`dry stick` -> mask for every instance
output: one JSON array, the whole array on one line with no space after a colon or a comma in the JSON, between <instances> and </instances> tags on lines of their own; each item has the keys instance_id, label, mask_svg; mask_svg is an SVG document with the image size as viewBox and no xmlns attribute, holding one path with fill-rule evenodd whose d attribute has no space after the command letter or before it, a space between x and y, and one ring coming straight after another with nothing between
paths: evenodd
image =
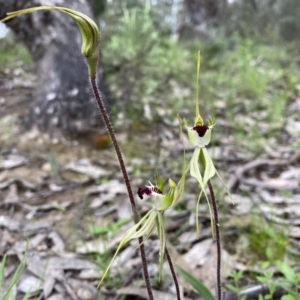
<instances>
[{"instance_id":1,"label":"dry stick","mask_svg":"<svg viewBox=\"0 0 300 300\"><path fill-rule=\"evenodd\" d=\"M174 268L169 252L167 248L165 248L165 254L167 261L168 261L171 272L175 286L176 290L177 298L179 300L181 300L180 291L178 281Z\"/></svg>"},{"instance_id":2,"label":"dry stick","mask_svg":"<svg viewBox=\"0 0 300 300\"><path fill-rule=\"evenodd\" d=\"M106 126L110 136L118 158L120 166L126 186L132 209L134 215L134 219L135 223L138 223L139 219L133 194L129 178L123 158L116 136L115 136L111 122L105 108L103 101L102 101L95 77L94 78L90 77L90 81L92 86L92 89ZM148 292L149 300L154 300L153 294L147 267L147 263L144 245L142 236L139 239L140 251L142 263L143 268L144 278Z\"/></svg>"},{"instance_id":3,"label":"dry stick","mask_svg":"<svg viewBox=\"0 0 300 300\"><path fill-rule=\"evenodd\" d=\"M222 300L221 287L221 250L220 231L218 214L218 210L216 201L213 188L211 183L209 179L208 183L208 187L210 192L210 196L213 209L214 218L215 232L217 248L217 298L218 300Z\"/></svg>"}]
</instances>

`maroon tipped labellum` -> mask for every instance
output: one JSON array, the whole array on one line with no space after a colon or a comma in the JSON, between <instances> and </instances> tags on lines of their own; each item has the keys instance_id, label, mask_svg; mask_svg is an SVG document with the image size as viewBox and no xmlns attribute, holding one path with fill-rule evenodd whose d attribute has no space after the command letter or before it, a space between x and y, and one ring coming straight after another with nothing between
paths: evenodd
<instances>
[{"instance_id":1,"label":"maroon tipped labellum","mask_svg":"<svg viewBox=\"0 0 300 300\"><path fill-rule=\"evenodd\" d=\"M138 197L139 195L140 199L143 199L143 195L145 194L149 196L153 195L153 193L162 194L162 190L161 192L157 187L153 186L144 186L146 187L139 188L138 191Z\"/></svg>"},{"instance_id":2,"label":"maroon tipped labellum","mask_svg":"<svg viewBox=\"0 0 300 300\"><path fill-rule=\"evenodd\" d=\"M208 129L209 131L209 127L205 125L201 125L203 126L194 126L192 129L196 131L198 133L199 137L203 137L205 134Z\"/></svg>"}]
</instances>

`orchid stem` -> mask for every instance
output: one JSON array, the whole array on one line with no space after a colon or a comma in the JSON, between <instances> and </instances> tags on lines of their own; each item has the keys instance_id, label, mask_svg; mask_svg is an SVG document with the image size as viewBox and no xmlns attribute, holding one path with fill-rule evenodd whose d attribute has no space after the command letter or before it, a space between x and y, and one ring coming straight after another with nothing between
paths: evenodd
<instances>
[{"instance_id":1,"label":"orchid stem","mask_svg":"<svg viewBox=\"0 0 300 300\"><path fill-rule=\"evenodd\" d=\"M175 286L176 290L177 299L180 300L181 300L179 285L178 281L173 264L173 263L168 250L166 246L165 250L165 254L167 261L168 261L171 272Z\"/></svg>"},{"instance_id":2,"label":"orchid stem","mask_svg":"<svg viewBox=\"0 0 300 300\"><path fill-rule=\"evenodd\" d=\"M123 157L116 136L114 132L113 127L101 97L96 81L96 77L90 77L91 86L100 111L111 139L116 152L119 163L125 183L130 201L132 209L134 216L134 222L138 224L139 216L137 211L133 193L129 178ZM146 284L149 300L154 300L153 294L148 271L147 267L147 263L144 245L142 236L139 239L139 246L142 263L144 279Z\"/></svg>"},{"instance_id":3,"label":"orchid stem","mask_svg":"<svg viewBox=\"0 0 300 300\"><path fill-rule=\"evenodd\" d=\"M215 239L217 246L217 298L218 300L222 300L221 287L221 249L220 230L219 219L218 214L218 210L214 192L212 185L210 180L208 180L208 187L210 192L210 196L213 210L214 217L215 235Z\"/></svg>"}]
</instances>

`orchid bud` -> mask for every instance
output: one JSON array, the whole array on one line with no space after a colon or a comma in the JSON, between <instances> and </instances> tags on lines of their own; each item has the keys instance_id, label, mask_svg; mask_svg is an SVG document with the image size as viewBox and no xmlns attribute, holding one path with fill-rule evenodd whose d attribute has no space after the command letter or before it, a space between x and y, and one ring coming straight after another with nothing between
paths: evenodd
<instances>
[{"instance_id":1,"label":"orchid bud","mask_svg":"<svg viewBox=\"0 0 300 300\"><path fill-rule=\"evenodd\" d=\"M7 17L0 21L4 22L16 17L29 13L41 10L52 10L59 11L68 15L75 21L80 31L82 38L82 44L81 51L82 55L86 58L90 77L95 78L96 76L98 59L99 55L98 50L99 52L100 33L99 29L96 23L89 17L81 13L74 10L63 7L47 6L40 6L21 10L13 12L7 13Z\"/></svg>"}]
</instances>

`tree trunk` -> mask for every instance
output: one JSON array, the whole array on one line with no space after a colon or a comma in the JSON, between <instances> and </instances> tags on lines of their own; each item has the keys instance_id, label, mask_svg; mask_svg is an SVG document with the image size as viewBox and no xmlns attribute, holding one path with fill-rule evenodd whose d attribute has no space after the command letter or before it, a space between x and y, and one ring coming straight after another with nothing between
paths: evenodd
<instances>
[{"instance_id":1,"label":"tree trunk","mask_svg":"<svg viewBox=\"0 0 300 300\"><path fill-rule=\"evenodd\" d=\"M29 50L36 64L36 68L39 80L33 103L29 108L28 121L29 126L36 125L42 130L53 134L59 131L65 133L74 135L96 125L99 125L101 119L92 96L87 75L87 67L81 52L81 36L76 24L71 18L59 12L39 11L8 21L7 24L14 32L19 40L23 42ZM4 17L6 12L14 11L30 7L45 5L62 6L77 10L94 18L87 0L29 0L25 1L11 0L0 0L0 18ZM109 94L102 77L101 61L99 67L99 80L100 90L105 94Z\"/></svg>"},{"instance_id":2,"label":"tree trunk","mask_svg":"<svg viewBox=\"0 0 300 300\"><path fill-rule=\"evenodd\" d=\"M189 17L189 22L185 23L180 29L180 35L181 39L194 40L210 40L211 38L210 33L207 26L211 20L216 18L220 10L224 7L226 7L227 1L225 0L219 1L221 0L183 0L185 8L186 13Z\"/></svg>"},{"instance_id":3,"label":"tree trunk","mask_svg":"<svg viewBox=\"0 0 300 300\"><path fill-rule=\"evenodd\" d=\"M220 1L212 0L184 0L185 4L191 20L191 22L194 26L198 26L206 22L210 19L216 16L218 12L218 2Z\"/></svg>"}]
</instances>

